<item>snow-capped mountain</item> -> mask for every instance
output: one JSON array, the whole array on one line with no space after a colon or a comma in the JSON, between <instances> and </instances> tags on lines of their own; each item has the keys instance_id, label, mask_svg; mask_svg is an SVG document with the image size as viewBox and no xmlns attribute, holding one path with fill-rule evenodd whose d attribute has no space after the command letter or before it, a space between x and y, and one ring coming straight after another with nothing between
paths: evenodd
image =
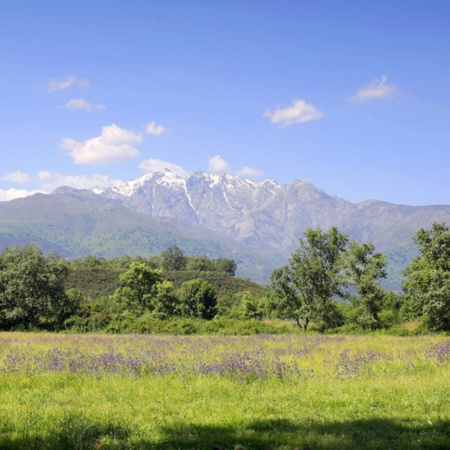
<instances>
[{"instance_id":1,"label":"snow-capped mountain","mask_svg":"<svg viewBox=\"0 0 450 450\"><path fill-rule=\"evenodd\" d=\"M158 253L171 245L178 245L189 254L204 254L214 257L230 257L236 259L243 275L261 279L268 276L272 270L286 261L306 229L320 227L325 230L334 225L357 241L373 242L378 250L387 254L398 275L417 250L411 238L420 228L429 228L433 222L450 223L450 206L434 206L414 207L371 200L355 204L328 194L303 180L280 186L272 179L257 182L226 174L217 175L198 172L185 179L167 170L104 189L82 190L63 187L48 195L41 194L0 203L0 246L37 242L47 251L54 250L67 257L76 257L88 254L96 254L108 257L126 254L143 256Z\"/></svg>"},{"instance_id":2,"label":"snow-capped mountain","mask_svg":"<svg viewBox=\"0 0 450 450\"><path fill-rule=\"evenodd\" d=\"M171 217L188 222L198 223L214 231L218 231L237 240L247 237L243 224L252 213L262 208L266 201L282 188L275 181L270 179L260 182L253 181L228 174L209 174L198 172L187 178L181 177L168 170L141 177L136 180L112 186L106 189L93 189L97 194L105 198L112 199L135 211L155 217Z\"/></svg>"},{"instance_id":3,"label":"snow-capped mountain","mask_svg":"<svg viewBox=\"0 0 450 450\"><path fill-rule=\"evenodd\" d=\"M93 191L104 198L115 201L130 209L150 216L175 218L188 223L199 224L230 239L251 245L256 248L270 248L289 253L297 246L298 240L308 227L327 229L334 225L355 239L375 242L382 251L389 249L393 241L398 241L399 236L410 238L421 227L428 227L433 221L450 222L450 207L444 206L417 207L398 205L377 201L369 201L355 204L328 194L307 182L298 180L286 185L279 185L272 178L257 182L227 174L210 174L198 172L187 178L180 177L169 170L165 170L105 189Z\"/></svg>"}]
</instances>

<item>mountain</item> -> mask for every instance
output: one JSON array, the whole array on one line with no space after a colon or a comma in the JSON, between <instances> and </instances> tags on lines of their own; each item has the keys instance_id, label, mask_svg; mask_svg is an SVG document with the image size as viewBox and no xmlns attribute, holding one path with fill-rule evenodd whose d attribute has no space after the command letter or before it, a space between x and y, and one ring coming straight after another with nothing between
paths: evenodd
<instances>
[{"instance_id":1,"label":"mountain","mask_svg":"<svg viewBox=\"0 0 450 450\"><path fill-rule=\"evenodd\" d=\"M197 172L188 178L183 178L167 170L104 189L93 189L100 197L111 200L132 210L153 217L170 217L201 225L230 238L260 248L270 247L283 252L292 251L306 228L319 226L326 229L334 225L357 240L373 241L385 250L395 241L410 237L421 227L428 227L433 222L450 222L450 206L407 206L372 200L354 204L338 197L330 195L306 182L297 180L290 184L280 186L272 179L256 182L227 174L216 175Z\"/></svg>"},{"instance_id":2,"label":"mountain","mask_svg":"<svg viewBox=\"0 0 450 450\"><path fill-rule=\"evenodd\" d=\"M257 251L234 241L230 241L199 225L185 223L176 219L160 217L153 218L131 210L117 203L101 197L88 190L79 190L66 187L58 189L49 195L38 194L21 199L0 203L0 248L16 244L21 245L31 242L39 243L44 252L55 251L63 257L76 258L94 254L106 257L115 257L127 254L131 256L145 256L156 255L170 246L177 245L187 254L203 254L212 258L225 257L234 259L239 267L239 274L247 276L257 281L265 280L273 269L273 260L282 265L283 259L278 253L270 250Z\"/></svg>"},{"instance_id":3,"label":"mountain","mask_svg":"<svg viewBox=\"0 0 450 450\"><path fill-rule=\"evenodd\" d=\"M411 239L418 229L430 227L433 222L450 222L450 206L407 206L372 200L355 203L330 195L306 182L297 180L292 183L280 186L272 179L256 182L228 174L209 174L198 172L187 178L181 177L167 170L162 172L146 175L136 180L102 189L93 190L100 196L151 217L166 217L181 219L192 224L199 224L223 236L256 249L273 249L286 257L298 246L298 240L307 228L319 226L325 230L334 225L357 241L375 242L377 250L388 254L395 278L417 251Z\"/></svg>"},{"instance_id":4,"label":"mountain","mask_svg":"<svg viewBox=\"0 0 450 450\"><path fill-rule=\"evenodd\" d=\"M279 185L272 179L256 182L228 174L209 174L198 172L186 179L166 170L103 189L83 190L60 188L49 195L37 195L0 204L0 245L38 241L46 250L54 249L64 256L73 257L94 253L109 257L121 254L144 255L156 254L171 245L177 245L189 254L205 254L212 257L230 257L236 260L243 275L261 280L286 261L307 228L321 227L324 231L334 225L357 241L374 242L378 251L388 254L392 276L397 279L401 270L417 252L411 238L419 228L429 228L433 222L450 222L450 206L406 206L373 200L355 203L330 195L306 182L297 180L287 185Z\"/></svg>"}]
</instances>

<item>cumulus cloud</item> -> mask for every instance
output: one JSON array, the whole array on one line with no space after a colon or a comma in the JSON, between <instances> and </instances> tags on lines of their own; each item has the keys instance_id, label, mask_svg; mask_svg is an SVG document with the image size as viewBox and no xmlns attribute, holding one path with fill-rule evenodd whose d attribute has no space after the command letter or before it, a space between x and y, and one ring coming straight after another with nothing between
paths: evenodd
<instances>
[{"instance_id":1,"label":"cumulus cloud","mask_svg":"<svg viewBox=\"0 0 450 450\"><path fill-rule=\"evenodd\" d=\"M297 99L293 101L292 106L284 108L278 108L274 111L267 111L264 113L264 117L268 117L272 123L280 123L284 125L291 125L297 123L302 123L314 120L319 120L324 114L313 105L307 103L301 99Z\"/></svg>"},{"instance_id":2,"label":"cumulus cloud","mask_svg":"<svg viewBox=\"0 0 450 450\"><path fill-rule=\"evenodd\" d=\"M221 156L217 155L208 159L208 172L216 173L229 171L230 167L228 163Z\"/></svg>"},{"instance_id":3,"label":"cumulus cloud","mask_svg":"<svg viewBox=\"0 0 450 450\"><path fill-rule=\"evenodd\" d=\"M146 130L147 134L154 135L160 135L168 131L164 126L160 125L158 125L154 122L149 122L146 128Z\"/></svg>"},{"instance_id":4,"label":"cumulus cloud","mask_svg":"<svg viewBox=\"0 0 450 450\"><path fill-rule=\"evenodd\" d=\"M71 138L62 138L60 145L61 148L69 151L75 164L86 165L105 165L117 163L126 160L131 159L139 155L139 151L134 145L141 143L142 138L140 134L123 129L114 124L110 126L106 126L102 128L101 135L84 141L77 141Z\"/></svg>"},{"instance_id":5,"label":"cumulus cloud","mask_svg":"<svg viewBox=\"0 0 450 450\"><path fill-rule=\"evenodd\" d=\"M104 109L105 107L104 105L100 104L93 104L82 98L77 98L79 99L71 99L67 102L65 103L63 107L69 109L79 109L88 111Z\"/></svg>"},{"instance_id":6,"label":"cumulus cloud","mask_svg":"<svg viewBox=\"0 0 450 450\"><path fill-rule=\"evenodd\" d=\"M256 177L263 175L263 172L260 171L254 168L253 168L245 166L244 167L240 169L237 173L237 175L241 176Z\"/></svg>"},{"instance_id":7,"label":"cumulus cloud","mask_svg":"<svg viewBox=\"0 0 450 450\"><path fill-rule=\"evenodd\" d=\"M84 87L89 86L89 82L85 79L81 80L71 75L63 79L57 80L53 79L49 81L48 93L51 93L62 90L65 90L73 86Z\"/></svg>"},{"instance_id":8,"label":"cumulus cloud","mask_svg":"<svg viewBox=\"0 0 450 450\"><path fill-rule=\"evenodd\" d=\"M8 181L20 184L28 183L31 179L29 175L21 171L17 171L15 172L9 173L4 176L0 177L0 180L4 181Z\"/></svg>"},{"instance_id":9,"label":"cumulus cloud","mask_svg":"<svg viewBox=\"0 0 450 450\"><path fill-rule=\"evenodd\" d=\"M122 180L110 178L109 176L100 174L78 175L62 175L56 172L42 171L38 171L37 178L41 185L41 191L49 193L61 186L67 186L79 189L89 189L95 187L107 187L113 184L117 184L122 182Z\"/></svg>"},{"instance_id":10,"label":"cumulus cloud","mask_svg":"<svg viewBox=\"0 0 450 450\"><path fill-rule=\"evenodd\" d=\"M239 176L248 177L260 177L263 173L256 169L251 167L245 166L238 170L237 171L231 168L227 161L219 155L214 156L210 158L209 157L208 172L213 173L233 173Z\"/></svg>"},{"instance_id":11,"label":"cumulus cloud","mask_svg":"<svg viewBox=\"0 0 450 450\"><path fill-rule=\"evenodd\" d=\"M19 198L23 198L37 193L46 193L40 190L32 190L18 189L10 188L12 189L2 190L0 188L0 201L7 201Z\"/></svg>"},{"instance_id":12,"label":"cumulus cloud","mask_svg":"<svg viewBox=\"0 0 450 450\"><path fill-rule=\"evenodd\" d=\"M382 75L381 77L372 81L368 84L359 88L356 93L352 98L353 101L364 101L374 99L390 98L391 97L398 92L398 87L394 84L388 81L387 75Z\"/></svg>"},{"instance_id":13,"label":"cumulus cloud","mask_svg":"<svg viewBox=\"0 0 450 450\"><path fill-rule=\"evenodd\" d=\"M154 173L166 170L167 169L180 176L184 178L189 177L190 173L180 166L176 164L164 161L157 159L149 159L142 161L138 168L142 169L146 173Z\"/></svg>"}]
</instances>

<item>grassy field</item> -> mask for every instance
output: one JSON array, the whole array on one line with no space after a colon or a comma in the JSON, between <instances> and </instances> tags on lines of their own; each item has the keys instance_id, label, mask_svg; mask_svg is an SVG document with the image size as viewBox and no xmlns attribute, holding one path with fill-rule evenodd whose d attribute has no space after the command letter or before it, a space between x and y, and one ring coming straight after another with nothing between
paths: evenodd
<instances>
[{"instance_id":1,"label":"grassy field","mask_svg":"<svg viewBox=\"0 0 450 450\"><path fill-rule=\"evenodd\" d=\"M0 337L0 449L7 449L361 449L450 449L450 338L441 336L422 337L287 335L229 336L75 335L2 333Z\"/></svg>"}]
</instances>

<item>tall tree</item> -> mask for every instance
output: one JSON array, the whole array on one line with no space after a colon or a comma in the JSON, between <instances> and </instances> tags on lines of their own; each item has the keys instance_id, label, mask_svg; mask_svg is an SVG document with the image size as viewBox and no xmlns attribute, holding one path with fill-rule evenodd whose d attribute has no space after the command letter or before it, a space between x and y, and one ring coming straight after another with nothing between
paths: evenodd
<instances>
[{"instance_id":1,"label":"tall tree","mask_svg":"<svg viewBox=\"0 0 450 450\"><path fill-rule=\"evenodd\" d=\"M44 256L38 244L28 244L22 247L18 246L6 248L0 253L0 312L9 326L18 326L28 328L35 328L43 321L61 321L71 314L70 304L65 293L65 284L68 274L68 268L64 261L55 254Z\"/></svg>"},{"instance_id":2,"label":"tall tree","mask_svg":"<svg viewBox=\"0 0 450 450\"><path fill-rule=\"evenodd\" d=\"M233 259L223 258L219 258L217 261L217 265L216 270L220 272L224 272L234 276L237 269L237 265L235 261Z\"/></svg>"},{"instance_id":3,"label":"tall tree","mask_svg":"<svg viewBox=\"0 0 450 450\"><path fill-rule=\"evenodd\" d=\"M272 286L296 319L299 326L302 319L305 330L311 320L317 321L321 327L325 328L336 325L336 309L332 300L334 296L344 296L343 288L346 284L342 269L342 257L348 241L348 236L338 231L337 227L332 227L325 233L320 228L314 229L307 229L304 234L304 238L300 239L299 247L291 256L289 264L273 272L271 279Z\"/></svg>"},{"instance_id":4,"label":"tall tree","mask_svg":"<svg viewBox=\"0 0 450 450\"><path fill-rule=\"evenodd\" d=\"M289 264L274 270L271 276L271 287L275 293L279 300L276 304L276 309L281 317L291 318L295 319L297 325L306 331L310 322L313 317L314 293L312 289L305 283L293 275L293 269L291 264Z\"/></svg>"},{"instance_id":5,"label":"tall tree","mask_svg":"<svg viewBox=\"0 0 450 450\"><path fill-rule=\"evenodd\" d=\"M201 279L194 279L183 283L178 292L180 303L181 312L184 317L193 317L207 319L211 319L215 316L216 312L217 298L216 293L212 285L206 281Z\"/></svg>"},{"instance_id":6,"label":"tall tree","mask_svg":"<svg viewBox=\"0 0 450 450\"><path fill-rule=\"evenodd\" d=\"M430 328L437 330L450 330L450 228L443 223L433 223L430 230L421 229L417 232L413 239L418 247L420 255L413 259L404 271L405 278L401 284L406 295L407 307L411 310L416 312L427 323Z\"/></svg>"},{"instance_id":7,"label":"tall tree","mask_svg":"<svg viewBox=\"0 0 450 450\"><path fill-rule=\"evenodd\" d=\"M136 313L142 313L146 310L151 308L151 301L158 293L158 286L162 281L162 271L159 269L152 269L143 262L133 262L127 271L120 275L121 287L117 289L114 296L121 308L125 308Z\"/></svg>"},{"instance_id":8,"label":"tall tree","mask_svg":"<svg viewBox=\"0 0 450 450\"><path fill-rule=\"evenodd\" d=\"M380 284L380 279L386 278L387 274L385 269L387 264L385 255L379 253L375 253L375 248L373 243L365 243L359 244L355 241L351 241L346 256L346 264L347 274L358 295L350 297L353 305L358 311L358 316L357 321L362 327L371 330L377 328L379 324L378 314L383 306L383 301L385 294Z\"/></svg>"},{"instance_id":9,"label":"tall tree","mask_svg":"<svg viewBox=\"0 0 450 450\"><path fill-rule=\"evenodd\" d=\"M185 270L187 263L187 258L182 251L178 246L174 245L161 252L160 256L162 262L162 266L164 270Z\"/></svg>"}]
</instances>

